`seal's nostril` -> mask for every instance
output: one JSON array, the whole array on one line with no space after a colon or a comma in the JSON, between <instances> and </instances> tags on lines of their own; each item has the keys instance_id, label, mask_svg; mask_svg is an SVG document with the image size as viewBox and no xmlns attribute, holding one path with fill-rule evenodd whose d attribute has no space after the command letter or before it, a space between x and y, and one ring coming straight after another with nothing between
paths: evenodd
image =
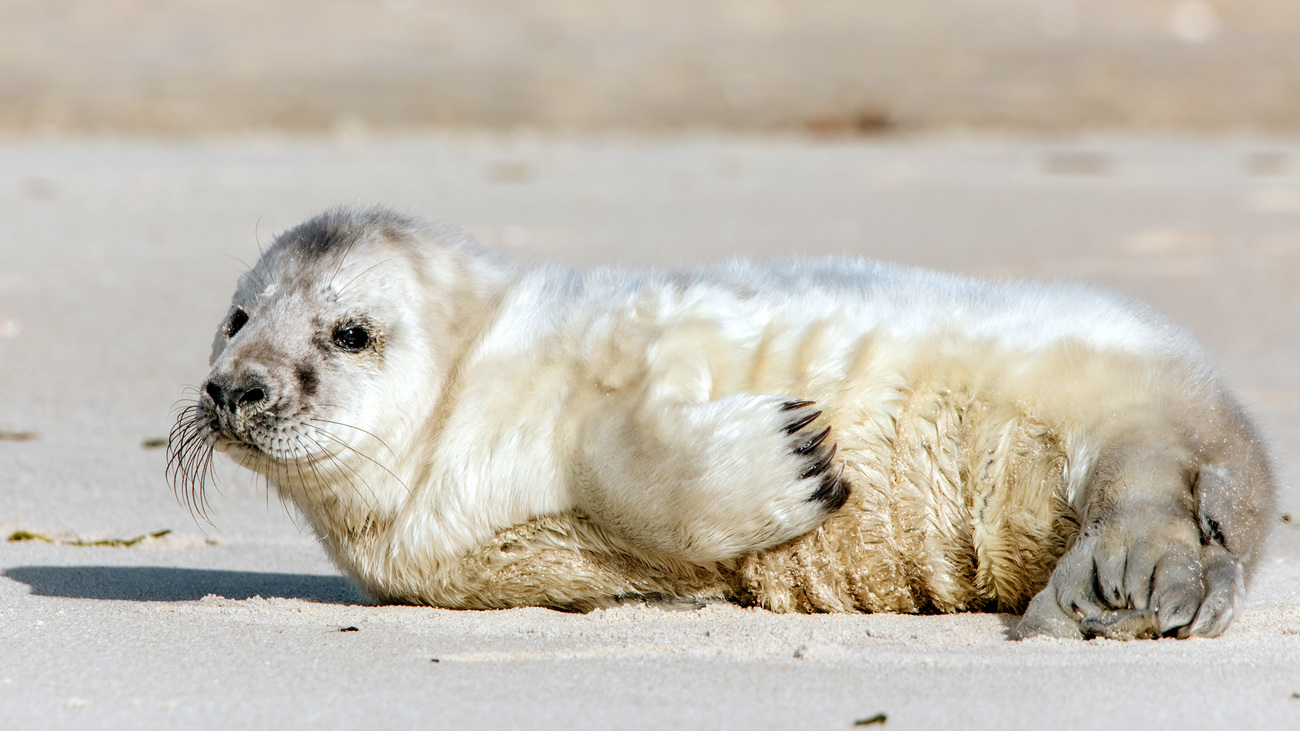
<instances>
[{"instance_id":1,"label":"seal's nostril","mask_svg":"<svg viewBox=\"0 0 1300 731\"><path fill-rule=\"evenodd\" d=\"M213 401L215 405L219 407L224 406L224 391L221 386L216 383L211 381L205 385L205 391Z\"/></svg>"},{"instance_id":2,"label":"seal's nostril","mask_svg":"<svg viewBox=\"0 0 1300 731\"><path fill-rule=\"evenodd\" d=\"M267 397L266 390L260 385L238 386L222 386L216 379L207 383L203 389L213 402L216 409L231 412L252 408L265 401Z\"/></svg>"}]
</instances>

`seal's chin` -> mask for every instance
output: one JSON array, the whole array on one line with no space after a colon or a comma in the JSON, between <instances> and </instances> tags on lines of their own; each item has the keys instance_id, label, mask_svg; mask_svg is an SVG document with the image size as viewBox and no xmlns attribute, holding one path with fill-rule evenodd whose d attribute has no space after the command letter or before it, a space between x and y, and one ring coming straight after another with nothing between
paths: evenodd
<instances>
[{"instance_id":1,"label":"seal's chin","mask_svg":"<svg viewBox=\"0 0 1300 731\"><path fill-rule=\"evenodd\" d=\"M213 432L211 444L214 451L223 453L238 462L258 471L264 471L257 467L264 463L272 465L290 464L303 459L306 455L264 445L246 436L230 434L229 432Z\"/></svg>"},{"instance_id":2,"label":"seal's chin","mask_svg":"<svg viewBox=\"0 0 1300 731\"><path fill-rule=\"evenodd\" d=\"M249 445L225 438L220 438L212 441L212 447L214 451L237 456L232 454L238 450L250 449Z\"/></svg>"},{"instance_id":3,"label":"seal's chin","mask_svg":"<svg viewBox=\"0 0 1300 731\"><path fill-rule=\"evenodd\" d=\"M273 459L265 450L255 443L243 437L218 428L208 427L206 431L205 438L212 451L225 454L236 462L250 464Z\"/></svg>"},{"instance_id":4,"label":"seal's chin","mask_svg":"<svg viewBox=\"0 0 1300 731\"><path fill-rule=\"evenodd\" d=\"M210 427L208 441L213 451L223 453L240 465L265 475L284 476L294 474L298 471L313 470L326 463L339 463L340 453L353 450L350 446L333 435L324 436L321 429L305 424L288 422L269 426L262 425L245 433Z\"/></svg>"}]
</instances>

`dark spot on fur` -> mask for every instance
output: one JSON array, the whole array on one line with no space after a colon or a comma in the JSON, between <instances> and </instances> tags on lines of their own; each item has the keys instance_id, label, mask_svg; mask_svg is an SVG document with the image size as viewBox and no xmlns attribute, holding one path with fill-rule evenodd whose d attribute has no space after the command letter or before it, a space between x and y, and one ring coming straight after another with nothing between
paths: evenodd
<instances>
[{"instance_id":1,"label":"dark spot on fur","mask_svg":"<svg viewBox=\"0 0 1300 731\"><path fill-rule=\"evenodd\" d=\"M333 353L334 349L329 333L321 333L311 338L311 343L318 351L324 355L329 355Z\"/></svg>"},{"instance_id":2,"label":"dark spot on fur","mask_svg":"<svg viewBox=\"0 0 1300 731\"><path fill-rule=\"evenodd\" d=\"M1202 545L1208 545L1212 543L1220 545L1224 545L1225 539L1219 522L1212 518L1205 518L1201 539Z\"/></svg>"},{"instance_id":3,"label":"dark spot on fur","mask_svg":"<svg viewBox=\"0 0 1300 731\"><path fill-rule=\"evenodd\" d=\"M306 365L299 364L295 370L302 394L307 397L312 397L317 393L319 382L319 378L316 369Z\"/></svg>"},{"instance_id":4,"label":"dark spot on fur","mask_svg":"<svg viewBox=\"0 0 1300 731\"><path fill-rule=\"evenodd\" d=\"M345 250L356 244L368 230L378 230L382 236L392 239L400 238L423 227L421 223L398 213L378 208L365 209L335 209L318 216L286 232L280 240L311 256L319 256L331 250Z\"/></svg>"},{"instance_id":5,"label":"dark spot on fur","mask_svg":"<svg viewBox=\"0 0 1300 731\"><path fill-rule=\"evenodd\" d=\"M359 628L355 626L350 626L346 627L339 628L338 632L358 632Z\"/></svg>"},{"instance_id":6,"label":"dark spot on fur","mask_svg":"<svg viewBox=\"0 0 1300 731\"><path fill-rule=\"evenodd\" d=\"M284 355L276 349L275 345L263 338L259 338L247 344L241 352L241 360L258 363L271 367L284 362Z\"/></svg>"}]
</instances>

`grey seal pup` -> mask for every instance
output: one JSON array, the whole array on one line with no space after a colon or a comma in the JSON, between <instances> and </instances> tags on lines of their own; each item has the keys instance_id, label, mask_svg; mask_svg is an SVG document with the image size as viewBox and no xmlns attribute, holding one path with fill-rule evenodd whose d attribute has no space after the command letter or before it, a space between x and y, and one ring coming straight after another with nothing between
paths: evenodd
<instances>
[{"instance_id":1,"label":"grey seal pup","mask_svg":"<svg viewBox=\"0 0 1300 731\"><path fill-rule=\"evenodd\" d=\"M271 489L302 513L336 563L378 601L466 608L536 605L585 610L635 598L726 599L786 612L994 610L1025 613L1011 636L1108 637L1217 636L1230 624L1258 559L1274 509L1275 489L1261 437L1191 336L1140 305L1070 283L998 283L847 259L760 266L742 262L675 273L522 265L480 248L454 229L375 208L330 211L282 234L242 278L213 344L210 375L178 420L169 445L169 476L181 497L202 508L214 449L263 476Z\"/></svg>"}]
</instances>

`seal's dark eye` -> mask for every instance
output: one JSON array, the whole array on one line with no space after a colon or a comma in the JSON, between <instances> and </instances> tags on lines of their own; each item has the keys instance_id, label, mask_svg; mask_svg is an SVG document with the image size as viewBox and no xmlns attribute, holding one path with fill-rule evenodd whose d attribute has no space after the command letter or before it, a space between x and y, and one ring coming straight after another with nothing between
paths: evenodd
<instances>
[{"instance_id":1,"label":"seal's dark eye","mask_svg":"<svg viewBox=\"0 0 1300 731\"><path fill-rule=\"evenodd\" d=\"M362 326L339 327L334 332L332 337L334 345L345 352L358 352L369 346L371 339L369 332Z\"/></svg>"},{"instance_id":2,"label":"seal's dark eye","mask_svg":"<svg viewBox=\"0 0 1300 731\"><path fill-rule=\"evenodd\" d=\"M248 321L248 316L241 308L236 308L229 318L225 326L225 335L227 339L233 338L236 334Z\"/></svg>"}]
</instances>

